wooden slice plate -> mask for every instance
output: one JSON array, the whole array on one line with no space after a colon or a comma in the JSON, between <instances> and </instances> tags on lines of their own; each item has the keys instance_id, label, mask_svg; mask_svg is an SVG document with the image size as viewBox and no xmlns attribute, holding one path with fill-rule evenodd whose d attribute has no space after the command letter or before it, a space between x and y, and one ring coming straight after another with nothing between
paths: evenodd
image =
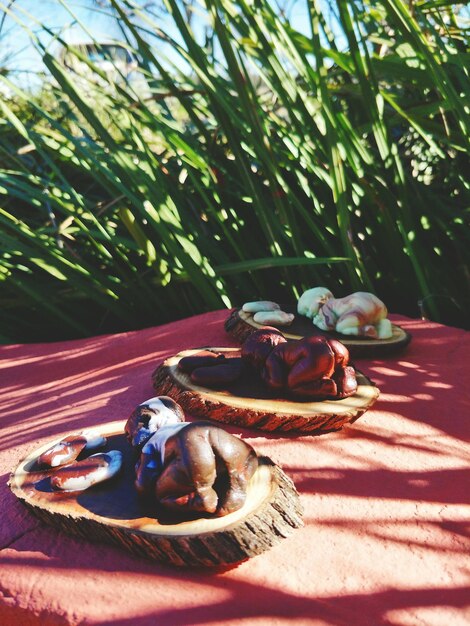
<instances>
[{"instance_id":1,"label":"wooden slice plate","mask_svg":"<svg viewBox=\"0 0 470 626\"><path fill-rule=\"evenodd\" d=\"M153 506L140 499L133 485L135 460L132 451L123 434L125 421L103 425L99 432L108 438L106 450L122 450L124 462L120 474L113 479L82 492L54 492L50 485L50 475L54 470L42 470L37 467L37 460L40 454L62 438L44 445L27 456L12 473L9 484L12 491L37 517L61 530L88 540L113 544L125 549L136 555L177 566L204 567L224 566L237 563L264 552L303 524L299 497L291 480L268 457L260 457L259 467L250 483L245 504L240 510L223 517L190 519L176 523L157 519Z\"/></svg>"},{"instance_id":2,"label":"wooden slice plate","mask_svg":"<svg viewBox=\"0 0 470 626\"><path fill-rule=\"evenodd\" d=\"M261 379L254 380L247 377L237 381L224 390L216 390L196 385L191 381L190 377L178 368L178 363L182 357L194 355L203 348L185 351L167 359L153 374L153 385L159 395L168 395L178 402L189 415L199 418L211 419L228 424L254 428L266 431L309 433L319 433L339 430L344 424L353 422L369 408L373 405L379 395L379 389L364 375L356 370L358 389L355 395L341 400L309 401L304 402L278 398L268 388L263 385ZM240 350L236 348L204 348L222 354L227 358L240 356Z\"/></svg>"},{"instance_id":3,"label":"wooden slice plate","mask_svg":"<svg viewBox=\"0 0 470 626\"><path fill-rule=\"evenodd\" d=\"M347 336L339 333L323 331L313 325L312 321L306 317L295 314L294 320L290 326L284 327L278 327L287 339L298 340L308 336L321 335L338 339L347 347L352 357L372 357L390 354L403 350L411 340L411 335L399 326L392 324L392 337L388 339L376 339ZM232 311L225 322L225 330L241 344L253 332L263 327L254 321L253 314L245 312L240 308ZM287 312L295 313L295 307L281 306Z\"/></svg>"}]
</instances>

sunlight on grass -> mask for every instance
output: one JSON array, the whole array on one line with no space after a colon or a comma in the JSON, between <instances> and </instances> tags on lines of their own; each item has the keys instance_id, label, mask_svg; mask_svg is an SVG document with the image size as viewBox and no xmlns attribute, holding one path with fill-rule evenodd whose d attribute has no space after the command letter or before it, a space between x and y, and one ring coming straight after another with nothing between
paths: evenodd
<instances>
[{"instance_id":1,"label":"sunlight on grass","mask_svg":"<svg viewBox=\"0 0 470 626\"><path fill-rule=\"evenodd\" d=\"M465 173L468 144L468 47L465 37L465 11L447 3L406 5L395 0L362 4L336 2L330 11L314 0L298 2L306 16L302 33L268 1L212 0L198 4L200 28L193 30L187 23L184 3L167 0L165 23L173 26L166 32L158 15L127 0L111 0L110 9L126 37L125 47L137 62L138 84L119 71L108 72L43 22L28 31L31 43L41 54L47 78L34 96L4 75L0 79L12 95L0 102L3 118L0 127L0 279L2 283L2 335L11 340L64 338L149 326L207 310L227 307L260 297L289 303L307 287L326 284L341 296L359 288L377 293L391 310L417 316L420 308L432 319L463 324L470 301L468 274L470 234L463 215L468 206L468 183ZM50 52L39 32L50 37L67 52L68 66ZM0 3L24 30L30 18L18 7Z\"/></svg>"}]
</instances>

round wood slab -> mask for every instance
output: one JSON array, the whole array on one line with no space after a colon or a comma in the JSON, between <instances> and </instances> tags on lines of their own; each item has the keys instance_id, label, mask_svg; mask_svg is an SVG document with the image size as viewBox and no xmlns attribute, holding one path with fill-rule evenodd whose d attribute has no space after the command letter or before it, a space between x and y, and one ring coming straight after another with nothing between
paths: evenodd
<instances>
[{"instance_id":1,"label":"round wood slab","mask_svg":"<svg viewBox=\"0 0 470 626\"><path fill-rule=\"evenodd\" d=\"M167 359L153 374L153 385L159 395L168 395L178 402L189 415L200 418L211 419L228 424L255 428L266 431L309 433L318 433L339 430L344 424L353 422L375 403L380 390L365 376L356 370L358 388L355 395L341 400L309 401L296 401L276 397L259 379L241 378L222 391L199 386L192 382L189 376L177 368L181 358L196 354L202 348L185 351ZM236 348L203 348L230 357L240 356L240 350Z\"/></svg>"},{"instance_id":2,"label":"round wood slab","mask_svg":"<svg viewBox=\"0 0 470 626\"><path fill-rule=\"evenodd\" d=\"M123 468L115 478L82 492L63 492L53 491L50 484L50 476L54 471L37 468L37 460L41 453L63 438L50 442L33 452L21 462L11 475L9 484L12 491L37 517L59 529L91 541L111 543L127 550L136 555L178 566L209 567L230 565L262 553L303 525L299 497L292 482L268 457L259 457L259 466L250 483L245 504L240 510L223 517L190 519L176 523L170 520L157 519L152 504L144 501L138 495L133 485L135 459L123 433L125 421L103 425L99 433L108 438L105 450L121 450L123 454Z\"/></svg>"},{"instance_id":3,"label":"round wood slab","mask_svg":"<svg viewBox=\"0 0 470 626\"><path fill-rule=\"evenodd\" d=\"M295 313L295 318L290 326L277 327L287 339L298 340L306 336L321 335L338 339L347 347L352 357L372 357L389 354L403 350L411 340L411 335L397 325L392 324L392 337L388 339L375 339L343 335L339 333L322 331L313 324L307 317L296 314L294 307L282 306L283 311ZM225 331L241 343L253 332L264 326L253 321L253 314L245 312L240 308L232 311L225 322Z\"/></svg>"}]
</instances>

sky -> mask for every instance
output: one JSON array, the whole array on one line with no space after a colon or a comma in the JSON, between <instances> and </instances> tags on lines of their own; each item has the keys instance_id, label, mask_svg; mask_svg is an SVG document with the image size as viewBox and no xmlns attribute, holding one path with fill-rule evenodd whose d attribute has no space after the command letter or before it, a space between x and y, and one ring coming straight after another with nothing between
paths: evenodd
<instances>
[{"instance_id":1,"label":"sky","mask_svg":"<svg viewBox=\"0 0 470 626\"><path fill-rule=\"evenodd\" d=\"M0 15L4 14L4 7L10 5L11 10L19 20L45 43L49 45L51 52L57 51L58 45L36 22L43 22L56 33L63 33L69 43L89 40L89 38L81 28L75 24L71 14L56 0L8 0L0 0ZM27 32L11 15L7 14L4 20L0 33L0 66L4 65L15 70L12 79L23 84L33 83L38 79L34 76L43 69L40 56L31 42ZM91 32L94 37L120 39L119 30L115 21L98 10L91 2L69 2L70 6L79 18Z\"/></svg>"},{"instance_id":2,"label":"sky","mask_svg":"<svg viewBox=\"0 0 470 626\"><path fill-rule=\"evenodd\" d=\"M56 54L59 48L57 42L51 42L51 38L39 25L43 23L56 33L61 33L67 42L74 43L88 41L89 37L74 21L72 16L61 4L60 0L0 0L0 67L5 66L15 71L9 77L23 87L33 87L39 84L38 74L43 68L40 56L32 44L26 30L17 23L12 15L7 14L2 23L5 7L10 8L16 17L48 46L51 53ZM68 4L93 37L101 41L111 39L122 40L122 36L115 20L92 0L84 0L80 1L68 0ZM289 15L294 26L302 32L305 23L303 7L304 3L293 0L282 0L291 6ZM162 27L171 34L172 27L168 18L165 24L162 20ZM197 29L197 22L193 25Z\"/></svg>"}]
</instances>

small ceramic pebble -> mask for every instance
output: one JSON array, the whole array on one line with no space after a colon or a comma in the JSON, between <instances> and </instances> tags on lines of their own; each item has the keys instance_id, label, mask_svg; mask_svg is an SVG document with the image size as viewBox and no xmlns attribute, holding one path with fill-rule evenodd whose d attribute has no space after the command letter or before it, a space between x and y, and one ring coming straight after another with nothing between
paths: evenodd
<instances>
[{"instance_id":1,"label":"small ceramic pebble","mask_svg":"<svg viewBox=\"0 0 470 626\"><path fill-rule=\"evenodd\" d=\"M83 491L94 485L110 479L118 473L122 465L122 452L115 450L104 453L98 453L83 460L61 468L51 477L51 484L54 489L65 491Z\"/></svg>"},{"instance_id":2,"label":"small ceramic pebble","mask_svg":"<svg viewBox=\"0 0 470 626\"><path fill-rule=\"evenodd\" d=\"M208 351L202 351L192 356L184 357L178 362L178 369L186 373L191 374L192 371L200 367L209 367L221 364L221 361L225 362L226 360L224 355Z\"/></svg>"},{"instance_id":3,"label":"small ceramic pebble","mask_svg":"<svg viewBox=\"0 0 470 626\"><path fill-rule=\"evenodd\" d=\"M249 313L265 312L272 311L280 310L280 305L274 302L270 301L258 301L254 302L249 302L244 304L242 308L243 311Z\"/></svg>"},{"instance_id":4,"label":"small ceramic pebble","mask_svg":"<svg viewBox=\"0 0 470 626\"><path fill-rule=\"evenodd\" d=\"M230 358L218 365L213 365L209 367L200 367L194 370L191 374L191 379L195 384L206 385L210 387L215 386L215 387L227 385L241 377L243 366L243 362L241 358Z\"/></svg>"},{"instance_id":5,"label":"small ceramic pebble","mask_svg":"<svg viewBox=\"0 0 470 626\"><path fill-rule=\"evenodd\" d=\"M38 459L38 465L48 467L58 467L74 461L83 450L92 450L106 445L106 439L94 431L90 430L77 434L68 436L41 454Z\"/></svg>"},{"instance_id":6,"label":"small ceramic pebble","mask_svg":"<svg viewBox=\"0 0 470 626\"><path fill-rule=\"evenodd\" d=\"M256 313L253 317L253 319L256 323L265 325L282 326L287 326L291 324L294 319L295 315L294 314L290 314L280 310L274 311L264 311Z\"/></svg>"}]
</instances>

